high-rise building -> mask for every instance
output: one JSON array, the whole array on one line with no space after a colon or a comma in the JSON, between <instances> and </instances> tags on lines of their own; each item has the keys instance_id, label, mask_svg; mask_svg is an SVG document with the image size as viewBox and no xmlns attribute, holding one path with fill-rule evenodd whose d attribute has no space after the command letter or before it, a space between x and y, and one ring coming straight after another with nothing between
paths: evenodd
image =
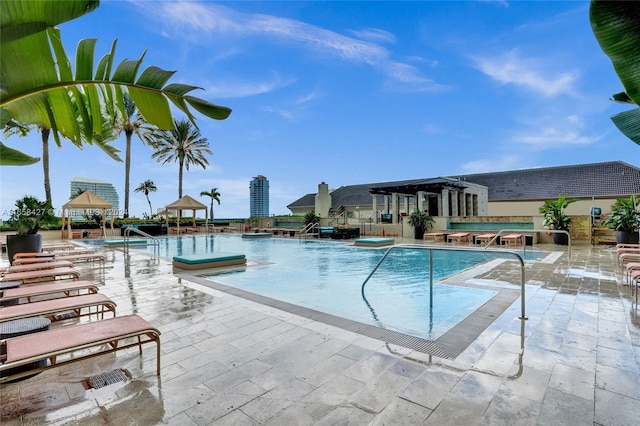
<instances>
[{"instance_id":1,"label":"high-rise building","mask_svg":"<svg viewBox=\"0 0 640 426\"><path fill-rule=\"evenodd\" d=\"M116 189L110 182L99 180L75 177L70 181L70 199L75 198L78 194L79 191L89 191L112 204L112 212L116 212L116 216L121 216L119 213L119 198ZM71 217L75 220L84 220L83 211L71 211Z\"/></svg>"},{"instance_id":2,"label":"high-rise building","mask_svg":"<svg viewBox=\"0 0 640 426\"><path fill-rule=\"evenodd\" d=\"M258 174L250 183L250 216L263 217L269 216L269 180L264 176Z\"/></svg>"}]
</instances>

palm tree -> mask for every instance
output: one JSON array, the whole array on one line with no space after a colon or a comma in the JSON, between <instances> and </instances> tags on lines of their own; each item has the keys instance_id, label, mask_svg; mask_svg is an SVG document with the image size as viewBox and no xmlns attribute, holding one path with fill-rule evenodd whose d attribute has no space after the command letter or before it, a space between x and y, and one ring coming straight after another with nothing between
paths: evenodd
<instances>
[{"instance_id":1,"label":"palm tree","mask_svg":"<svg viewBox=\"0 0 640 426\"><path fill-rule=\"evenodd\" d=\"M143 192L147 199L150 209L150 217L153 216L153 212L151 203L149 197L149 193L157 191L157 188L152 180L146 180L138 186L134 191L135 192Z\"/></svg>"},{"instance_id":2,"label":"palm tree","mask_svg":"<svg viewBox=\"0 0 640 426\"><path fill-rule=\"evenodd\" d=\"M211 197L210 212L210 216L212 223L213 221L213 206L214 200L218 202L219 206L220 204L220 195L222 195L218 192L218 188L214 188L210 191L204 191L200 192L200 196L206 196Z\"/></svg>"},{"instance_id":3,"label":"palm tree","mask_svg":"<svg viewBox=\"0 0 640 426\"><path fill-rule=\"evenodd\" d=\"M202 137L200 131L192 125L190 121L184 120L177 121L174 117L174 130L152 130L144 135L145 141L156 151L150 156L163 164L173 162L177 162L179 166L179 182L178 197L182 198L183 169L189 170L190 165L196 165L205 169L210 164L204 154L212 155L212 151L209 148L208 139Z\"/></svg>"},{"instance_id":4,"label":"palm tree","mask_svg":"<svg viewBox=\"0 0 640 426\"><path fill-rule=\"evenodd\" d=\"M81 0L62 2L55 0L2 0L0 4L0 15L2 19L2 36L0 40L0 80L3 84L0 99L0 128L13 121L28 124L42 124L48 127L56 143L60 146L60 134L79 146L96 142L94 136L100 132L101 111L103 106L112 124L123 107L124 92L128 92L146 120L157 128L172 129L173 123L169 100L195 122L190 106L207 117L220 120L226 119L232 113L229 108L215 105L205 100L187 94L197 86L176 83L166 84L175 73L150 65L138 75L145 53L137 60L124 60L117 64L115 56L116 46L115 40L109 52L96 61L94 54L96 39L83 39L78 44L74 71L65 49L57 26L91 12L100 5L96 0ZM31 165L38 160L0 142L0 165Z\"/></svg>"},{"instance_id":5,"label":"palm tree","mask_svg":"<svg viewBox=\"0 0 640 426\"><path fill-rule=\"evenodd\" d=\"M129 216L130 173L131 163L131 140L134 133L144 142L143 134L151 130L149 126L145 126L146 122L142 116L138 111L136 105L128 94L123 95L123 102L124 106L123 111L124 115L121 123L116 124L116 130L125 132L125 175L124 198L124 212L123 217L128 218Z\"/></svg>"},{"instance_id":6,"label":"palm tree","mask_svg":"<svg viewBox=\"0 0 640 426\"><path fill-rule=\"evenodd\" d=\"M53 205L51 191L49 153L49 137L51 133L51 129L47 126L43 124L34 125L26 125L13 121L3 128L3 134L7 137L14 135L18 135L22 137L26 136L32 128L37 128L40 134L42 143L42 160L44 181L44 185L46 201ZM102 134L96 134L94 137L94 143L97 145L110 156L117 161L121 161L117 154L119 150L108 143L113 139L113 134L109 127L108 121L104 120L102 124L103 129Z\"/></svg>"}]
</instances>

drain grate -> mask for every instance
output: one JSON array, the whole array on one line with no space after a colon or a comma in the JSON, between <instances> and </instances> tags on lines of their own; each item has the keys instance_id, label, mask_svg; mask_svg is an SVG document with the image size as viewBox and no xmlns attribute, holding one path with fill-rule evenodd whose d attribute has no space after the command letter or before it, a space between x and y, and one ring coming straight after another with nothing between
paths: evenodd
<instances>
[{"instance_id":1,"label":"drain grate","mask_svg":"<svg viewBox=\"0 0 640 426\"><path fill-rule=\"evenodd\" d=\"M90 377L88 379L89 388L99 389L115 383L121 382L125 382L130 378L125 371L121 369L117 369L110 372Z\"/></svg>"},{"instance_id":2,"label":"drain grate","mask_svg":"<svg viewBox=\"0 0 640 426\"><path fill-rule=\"evenodd\" d=\"M54 319L59 321L62 320L69 319L77 317L77 313L73 311L67 311L69 312L65 312L58 314L57 313L54 317Z\"/></svg>"}]
</instances>

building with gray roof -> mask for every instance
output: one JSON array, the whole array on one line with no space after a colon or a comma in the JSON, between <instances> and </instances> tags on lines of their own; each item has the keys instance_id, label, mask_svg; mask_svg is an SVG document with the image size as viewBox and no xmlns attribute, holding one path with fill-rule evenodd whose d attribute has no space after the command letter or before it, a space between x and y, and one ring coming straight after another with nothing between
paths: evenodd
<instances>
[{"instance_id":1,"label":"building with gray roof","mask_svg":"<svg viewBox=\"0 0 640 426\"><path fill-rule=\"evenodd\" d=\"M496 172L448 176L342 186L331 191L331 213L335 215L347 212L353 217L357 214L360 219L370 218L378 222L381 213L397 213L393 216L399 217L417 208L424 210L435 216L465 216L538 215L538 209L545 199L555 199L564 194L582 200L570 206L569 214L588 214L591 207L599 207L606 213L617 198L640 194L640 168L621 161L605 162ZM293 214L304 214L315 209L315 192L303 196L287 206ZM399 195L400 201L394 202Z\"/></svg>"}]
</instances>

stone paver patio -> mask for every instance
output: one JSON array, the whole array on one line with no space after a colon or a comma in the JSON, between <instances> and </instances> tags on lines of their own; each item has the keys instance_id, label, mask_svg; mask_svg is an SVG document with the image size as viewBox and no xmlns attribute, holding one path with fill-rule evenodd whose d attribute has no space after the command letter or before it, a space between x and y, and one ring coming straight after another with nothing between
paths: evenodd
<instances>
[{"instance_id":1,"label":"stone paver patio","mask_svg":"<svg viewBox=\"0 0 640 426\"><path fill-rule=\"evenodd\" d=\"M547 262L526 262L526 321L520 320L520 297L501 314L455 359L442 359L315 320L260 303L205 286L201 279L174 274L169 259L154 260L140 252L98 248L107 258L105 271L79 264L83 279L93 279L102 284L99 290L117 302L118 315L138 313L162 331L162 377L155 376L155 351L146 346L141 357L135 349L90 359L42 373L31 379L0 385L0 424L5 425L157 425L637 425L640 420L640 315L616 265L616 251L611 247L574 246L569 263L565 250L548 245L535 248L563 253ZM493 267L469 271L454 278L460 285L487 285L519 282L519 270L509 261ZM123 368L131 378L99 389L87 389L86 378ZM1 264L9 264L4 253Z\"/></svg>"}]
</instances>

